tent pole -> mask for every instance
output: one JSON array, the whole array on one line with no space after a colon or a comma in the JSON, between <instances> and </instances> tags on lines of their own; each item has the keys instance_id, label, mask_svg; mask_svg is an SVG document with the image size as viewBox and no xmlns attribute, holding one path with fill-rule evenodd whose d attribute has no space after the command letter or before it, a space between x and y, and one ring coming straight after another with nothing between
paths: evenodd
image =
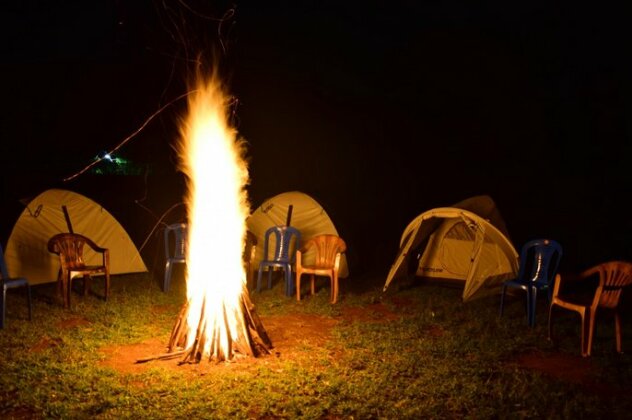
<instances>
[{"instance_id":1,"label":"tent pole","mask_svg":"<svg viewBox=\"0 0 632 420\"><path fill-rule=\"evenodd\" d=\"M68 211L66 205L62 205L62 208L66 222L69 232L74 234L73 228L72 225Z\"/></svg>"},{"instance_id":2,"label":"tent pole","mask_svg":"<svg viewBox=\"0 0 632 420\"><path fill-rule=\"evenodd\" d=\"M289 205L286 221L286 226L290 226L290 224L292 216L293 209L293 205Z\"/></svg>"}]
</instances>

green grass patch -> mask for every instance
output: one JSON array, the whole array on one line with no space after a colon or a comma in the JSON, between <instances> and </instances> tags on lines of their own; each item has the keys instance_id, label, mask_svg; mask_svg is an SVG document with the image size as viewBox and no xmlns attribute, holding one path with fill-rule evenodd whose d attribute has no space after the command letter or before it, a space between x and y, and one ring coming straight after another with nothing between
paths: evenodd
<instances>
[{"instance_id":1,"label":"green grass patch","mask_svg":"<svg viewBox=\"0 0 632 420\"><path fill-rule=\"evenodd\" d=\"M279 323L297 318L323 321L322 332L312 326L312 336L305 326L290 326L271 340L281 343L270 355L255 360L216 364L204 360L198 370L189 366L166 368L162 362L151 363L139 370L121 370L101 362L109 356L103 350L118 347L123 351L146 341L167 338L185 297L183 285L175 282L171 293L163 293L154 279L144 274L114 276L111 297L106 303L99 297L103 286L97 280L93 286L95 294L84 297L73 293L71 309L65 310L54 298L54 285L35 286L33 321L27 320L25 295L9 292L6 328L0 331L0 418L104 418L127 419L150 418L388 418L629 418L632 407L627 396L632 389L632 358L627 354L615 354L613 323L608 316L598 320L593 356L589 359L579 357L579 318L560 314L556 326L556 344L547 341L545 301L539 308L536 328L527 328L522 299L508 299L505 316L498 317L498 296L462 303L459 289L425 285L383 295L378 289L359 293L342 292L337 305L330 305L328 282L319 284L315 296L305 293L301 301L285 296L283 283L250 295L262 320ZM629 313L624 318L624 349L632 349ZM545 367L525 362L529 357L539 363Z\"/></svg>"}]
</instances>

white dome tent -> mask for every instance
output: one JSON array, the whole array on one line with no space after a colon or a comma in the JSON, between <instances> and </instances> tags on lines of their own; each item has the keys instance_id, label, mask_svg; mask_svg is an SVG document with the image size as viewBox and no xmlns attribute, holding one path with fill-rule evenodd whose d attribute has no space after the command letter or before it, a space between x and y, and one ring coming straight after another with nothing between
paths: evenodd
<instances>
[{"instance_id":1,"label":"white dome tent","mask_svg":"<svg viewBox=\"0 0 632 420\"><path fill-rule=\"evenodd\" d=\"M257 238L258 244L252 266L254 270L258 269L263 253L264 236L267 229L273 226L286 224L290 204L293 207L290 224L301 232L301 242L303 243L313 237L322 234L334 234L340 236L333 222L325 210L315 199L304 193L295 191L279 194L264 201L250 216L247 221L247 227ZM342 254L339 277L344 278L348 277L349 273L346 255ZM305 264L312 264L315 251L311 250L302 257Z\"/></svg>"},{"instance_id":2,"label":"white dome tent","mask_svg":"<svg viewBox=\"0 0 632 420\"><path fill-rule=\"evenodd\" d=\"M105 208L83 195L63 189L50 189L41 193L28 203L14 225L5 249L5 257L10 277L26 277L31 285L53 282L57 280L59 265L59 257L49 252L47 248L48 240L56 234L70 231L62 208L65 206L72 224L73 231L92 239L97 245L110 249L110 274L118 274L144 272L148 271L137 248L124 228ZM100 256L86 248L84 256L88 265L99 264Z\"/></svg>"},{"instance_id":3,"label":"white dome tent","mask_svg":"<svg viewBox=\"0 0 632 420\"><path fill-rule=\"evenodd\" d=\"M463 284L463 301L500 292L500 286L504 281L516 277L518 269L518 255L507 235L505 225L492 199L487 196L476 196L451 206L432 209L421 214L411 221L402 234L399 252L389 271L384 287L384 292L394 279L412 274L417 277L455 281ZM414 272L407 272L410 266Z\"/></svg>"}]
</instances>

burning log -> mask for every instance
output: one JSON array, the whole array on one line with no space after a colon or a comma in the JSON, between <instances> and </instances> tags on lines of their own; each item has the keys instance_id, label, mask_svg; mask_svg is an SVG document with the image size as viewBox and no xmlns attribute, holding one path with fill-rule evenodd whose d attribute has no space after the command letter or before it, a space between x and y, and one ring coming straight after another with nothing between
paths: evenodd
<instances>
[{"instance_id":1,"label":"burning log","mask_svg":"<svg viewBox=\"0 0 632 420\"><path fill-rule=\"evenodd\" d=\"M182 357L181 363L199 363L207 352L210 360L220 361L225 360L230 360L235 356L248 356L257 357L261 355L269 354L272 347L272 343L259 317L244 285L241 302L241 307L244 316L240 320L238 333L234 338L229 334L226 349L222 346L217 333L217 329L213 329L214 333L212 337L208 337L205 333L206 329L204 327L206 320L202 317L195 332L193 343L190 347L186 347L190 334L193 333L187 322L190 306L188 301L183 305L172 329L166 353L138 359L136 363L142 363L154 360L167 360ZM226 308L223 306L224 319L220 320L226 327L228 323ZM207 341L211 343L208 352L204 351ZM207 305L203 304L203 308Z\"/></svg>"},{"instance_id":2,"label":"burning log","mask_svg":"<svg viewBox=\"0 0 632 420\"><path fill-rule=\"evenodd\" d=\"M223 327L228 331L226 349L222 346L219 328L212 328L213 334L210 338L205 333L207 319L202 315L195 332L191 331L186 321L189 315L190 306L187 302L182 308L171 333L166 356L172 354L179 356L184 355L182 362L199 363L207 352L211 360L229 360L235 355L252 356L257 357L263 354L269 354L272 344L261 322L249 297L248 291L244 285L241 297L241 309L244 316L237 319L237 334L233 338L229 324L229 314L224 304L221 309L223 316L214 322L224 323ZM185 348L190 333L195 333L192 346ZM201 314L205 313L206 301L203 301ZM210 342L209 349L205 351L208 341Z\"/></svg>"},{"instance_id":3,"label":"burning log","mask_svg":"<svg viewBox=\"0 0 632 420\"><path fill-rule=\"evenodd\" d=\"M178 149L181 159L179 167L187 179L187 193L186 198L188 226L186 267L187 302L182 308L173 327L166 354L141 360L144 361L184 356L182 362L196 363L205 358L218 361L229 360L237 355L254 356L268 353L272 345L250 299L246 286L246 273L243 261L243 250L246 239L246 219L250 213L245 187L249 181L245 157L245 143L237 139L235 130L228 126L228 114L229 96L224 94L221 84L214 76L209 82L201 82L192 90L193 94L189 96L188 115L183 121Z\"/></svg>"}]
</instances>

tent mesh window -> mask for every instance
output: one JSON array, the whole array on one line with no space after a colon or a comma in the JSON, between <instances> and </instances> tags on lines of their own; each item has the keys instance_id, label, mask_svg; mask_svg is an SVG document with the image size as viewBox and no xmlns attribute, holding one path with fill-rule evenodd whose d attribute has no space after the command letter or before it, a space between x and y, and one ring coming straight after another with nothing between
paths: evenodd
<instances>
[{"instance_id":1,"label":"tent mesh window","mask_svg":"<svg viewBox=\"0 0 632 420\"><path fill-rule=\"evenodd\" d=\"M461 240L473 241L475 238L475 233L465 222L461 221L454 224L448 231L445 236L445 238Z\"/></svg>"}]
</instances>

